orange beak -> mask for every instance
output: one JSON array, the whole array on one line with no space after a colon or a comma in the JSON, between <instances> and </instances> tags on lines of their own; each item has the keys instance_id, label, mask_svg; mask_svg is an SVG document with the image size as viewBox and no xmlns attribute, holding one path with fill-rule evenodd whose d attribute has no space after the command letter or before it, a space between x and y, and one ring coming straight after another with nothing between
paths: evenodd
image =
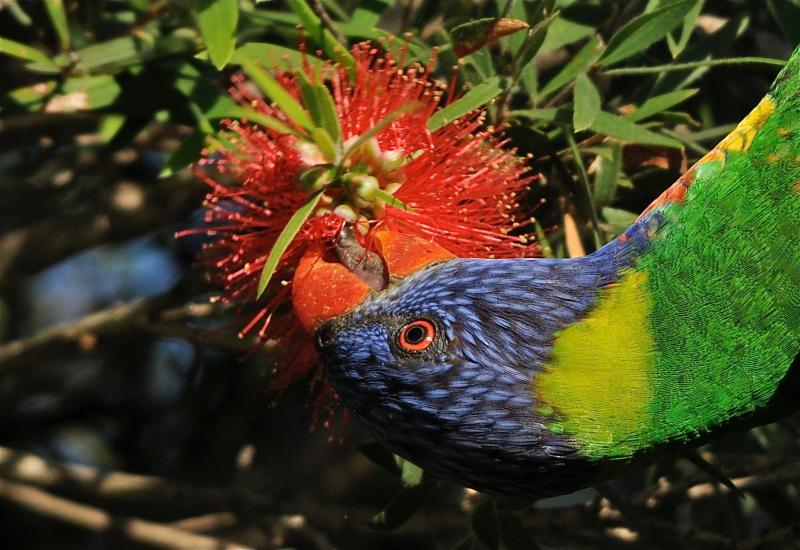
<instances>
[{"instance_id":1,"label":"orange beak","mask_svg":"<svg viewBox=\"0 0 800 550\"><path fill-rule=\"evenodd\" d=\"M338 260L335 253L320 243L307 252L298 264L292 283L292 297L294 309L301 323L308 332L313 334L319 326L329 319L345 314L363 302L374 290L358 275ZM390 280L404 277L434 262L454 258L453 254L429 240L416 236L384 230L374 234L376 247Z\"/></svg>"}]
</instances>

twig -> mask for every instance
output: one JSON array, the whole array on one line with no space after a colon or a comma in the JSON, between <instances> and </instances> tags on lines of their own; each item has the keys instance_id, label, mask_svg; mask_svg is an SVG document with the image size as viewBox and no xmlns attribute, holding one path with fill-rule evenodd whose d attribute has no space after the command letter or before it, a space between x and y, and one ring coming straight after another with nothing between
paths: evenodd
<instances>
[{"instance_id":1,"label":"twig","mask_svg":"<svg viewBox=\"0 0 800 550\"><path fill-rule=\"evenodd\" d=\"M27 484L0 479L0 498L10 501L35 513L96 532L117 532L134 541L168 549L217 550L247 550L251 547L233 543L209 536L191 533L162 524L137 518L116 518L104 510L57 496Z\"/></svg>"},{"instance_id":2,"label":"twig","mask_svg":"<svg viewBox=\"0 0 800 550\"><path fill-rule=\"evenodd\" d=\"M89 466L44 459L35 454L0 446L0 476L10 480L68 493L82 499L90 499L129 507L139 505L150 508L154 502L169 502L173 512L178 508L190 508L194 510L223 509L244 506L264 510L268 508L264 499L259 500L248 494L240 494L229 488L200 487L178 483L159 477L116 471L108 471Z\"/></svg>"},{"instance_id":3,"label":"twig","mask_svg":"<svg viewBox=\"0 0 800 550\"><path fill-rule=\"evenodd\" d=\"M678 71L717 66L749 64L760 64L779 67L784 67L786 60L760 57L741 57L735 58L721 59L662 65L644 67L624 68L604 70L600 74L607 76L640 75L655 74L660 74L665 72Z\"/></svg>"},{"instance_id":4,"label":"twig","mask_svg":"<svg viewBox=\"0 0 800 550\"><path fill-rule=\"evenodd\" d=\"M334 36L338 42L345 46L347 46L348 41L344 34L342 33L334 23L321 1L322 0L314 0L314 10L320 18L323 24Z\"/></svg>"}]
</instances>

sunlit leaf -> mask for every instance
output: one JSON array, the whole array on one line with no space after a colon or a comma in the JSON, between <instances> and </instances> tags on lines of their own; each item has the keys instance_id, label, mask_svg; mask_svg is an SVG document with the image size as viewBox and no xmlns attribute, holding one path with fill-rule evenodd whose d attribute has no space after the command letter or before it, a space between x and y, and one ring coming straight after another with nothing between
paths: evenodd
<instances>
[{"instance_id":1,"label":"sunlit leaf","mask_svg":"<svg viewBox=\"0 0 800 550\"><path fill-rule=\"evenodd\" d=\"M669 32L680 24L693 6L695 0L682 0L662 7L649 13L643 14L626 24L611 38L605 51L600 60L600 64L605 66L617 63L644 51L651 45L661 39Z\"/></svg>"},{"instance_id":2,"label":"sunlit leaf","mask_svg":"<svg viewBox=\"0 0 800 550\"><path fill-rule=\"evenodd\" d=\"M199 28L204 40L212 62L217 69L222 69L227 63L231 57L235 48L239 6L237 0L199 0L199 10L197 16Z\"/></svg>"},{"instance_id":3,"label":"sunlit leaf","mask_svg":"<svg viewBox=\"0 0 800 550\"><path fill-rule=\"evenodd\" d=\"M679 141L657 133L636 124L624 118L600 111L590 128L597 133L629 142L644 144L657 145L668 147L679 148L683 147Z\"/></svg>"},{"instance_id":4,"label":"sunlit leaf","mask_svg":"<svg viewBox=\"0 0 800 550\"><path fill-rule=\"evenodd\" d=\"M322 197L322 190L320 190L310 196L304 205L299 208L292 216L287 223L276 240L270 252L261 274L258 285L257 292L257 297L261 296L268 286L277 268L281 258L313 212Z\"/></svg>"},{"instance_id":5,"label":"sunlit leaf","mask_svg":"<svg viewBox=\"0 0 800 550\"><path fill-rule=\"evenodd\" d=\"M573 125L576 132L582 131L590 127L597 117L601 109L601 99L596 87L587 75L583 73L576 78L574 97Z\"/></svg>"},{"instance_id":6,"label":"sunlit leaf","mask_svg":"<svg viewBox=\"0 0 800 550\"><path fill-rule=\"evenodd\" d=\"M302 128L310 132L313 129L314 125L307 111L269 72L265 70L257 63L248 59L242 60L241 65L245 72L268 98L273 102L294 122Z\"/></svg>"},{"instance_id":7,"label":"sunlit leaf","mask_svg":"<svg viewBox=\"0 0 800 550\"><path fill-rule=\"evenodd\" d=\"M68 50L70 46L70 36L66 14L63 0L44 0L45 7L52 25L59 39L59 44L62 51Z\"/></svg>"},{"instance_id":8,"label":"sunlit leaf","mask_svg":"<svg viewBox=\"0 0 800 550\"><path fill-rule=\"evenodd\" d=\"M437 112L429 119L427 127L430 131L434 131L468 113L476 109L485 105L503 91L499 77L493 77L476 86L460 98Z\"/></svg>"},{"instance_id":9,"label":"sunlit leaf","mask_svg":"<svg viewBox=\"0 0 800 550\"><path fill-rule=\"evenodd\" d=\"M638 108L625 116L625 118L633 122L637 122L643 120L668 109L696 95L698 89L687 89L668 93L649 98Z\"/></svg>"},{"instance_id":10,"label":"sunlit leaf","mask_svg":"<svg viewBox=\"0 0 800 550\"><path fill-rule=\"evenodd\" d=\"M551 80L547 84L543 86L540 92L541 95L547 95L556 91L571 82L577 75L586 71L600 56L603 50L603 45L601 39L597 36L593 36Z\"/></svg>"},{"instance_id":11,"label":"sunlit leaf","mask_svg":"<svg viewBox=\"0 0 800 550\"><path fill-rule=\"evenodd\" d=\"M322 48L326 55L333 59L347 69L352 78L355 65L355 60L348 50L341 44L336 39L331 32L326 29L317 15L308 5L305 0L286 0L289 6L297 16L308 38Z\"/></svg>"},{"instance_id":12,"label":"sunlit leaf","mask_svg":"<svg viewBox=\"0 0 800 550\"><path fill-rule=\"evenodd\" d=\"M4 37L0 37L0 52L11 56L26 60L40 63L53 69L58 71L58 66L44 53L39 50L21 43L14 41Z\"/></svg>"}]
</instances>

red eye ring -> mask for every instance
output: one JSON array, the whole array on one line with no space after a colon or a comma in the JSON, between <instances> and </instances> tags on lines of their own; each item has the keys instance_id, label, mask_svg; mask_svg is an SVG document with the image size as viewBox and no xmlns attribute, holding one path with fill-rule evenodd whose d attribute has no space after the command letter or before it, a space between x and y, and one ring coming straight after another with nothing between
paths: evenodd
<instances>
[{"instance_id":1,"label":"red eye ring","mask_svg":"<svg viewBox=\"0 0 800 550\"><path fill-rule=\"evenodd\" d=\"M420 319L407 324L400 330L398 337L398 343L403 350L411 352L418 352L427 349L434 341L436 334L436 326L431 322L424 319Z\"/></svg>"}]
</instances>

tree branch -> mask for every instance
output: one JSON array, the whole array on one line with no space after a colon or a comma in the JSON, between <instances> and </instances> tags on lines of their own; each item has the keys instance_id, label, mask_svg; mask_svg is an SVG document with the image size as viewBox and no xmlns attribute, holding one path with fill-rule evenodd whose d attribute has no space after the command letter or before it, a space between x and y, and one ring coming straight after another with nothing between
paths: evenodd
<instances>
[{"instance_id":1,"label":"tree branch","mask_svg":"<svg viewBox=\"0 0 800 550\"><path fill-rule=\"evenodd\" d=\"M137 518L117 518L102 509L59 497L31 485L0 479L0 498L14 503L32 512L96 532L115 531L134 541L168 549L217 550L249 550L251 547L233 543L209 536L187 532L173 527Z\"/></svg>"}]
</instances>

